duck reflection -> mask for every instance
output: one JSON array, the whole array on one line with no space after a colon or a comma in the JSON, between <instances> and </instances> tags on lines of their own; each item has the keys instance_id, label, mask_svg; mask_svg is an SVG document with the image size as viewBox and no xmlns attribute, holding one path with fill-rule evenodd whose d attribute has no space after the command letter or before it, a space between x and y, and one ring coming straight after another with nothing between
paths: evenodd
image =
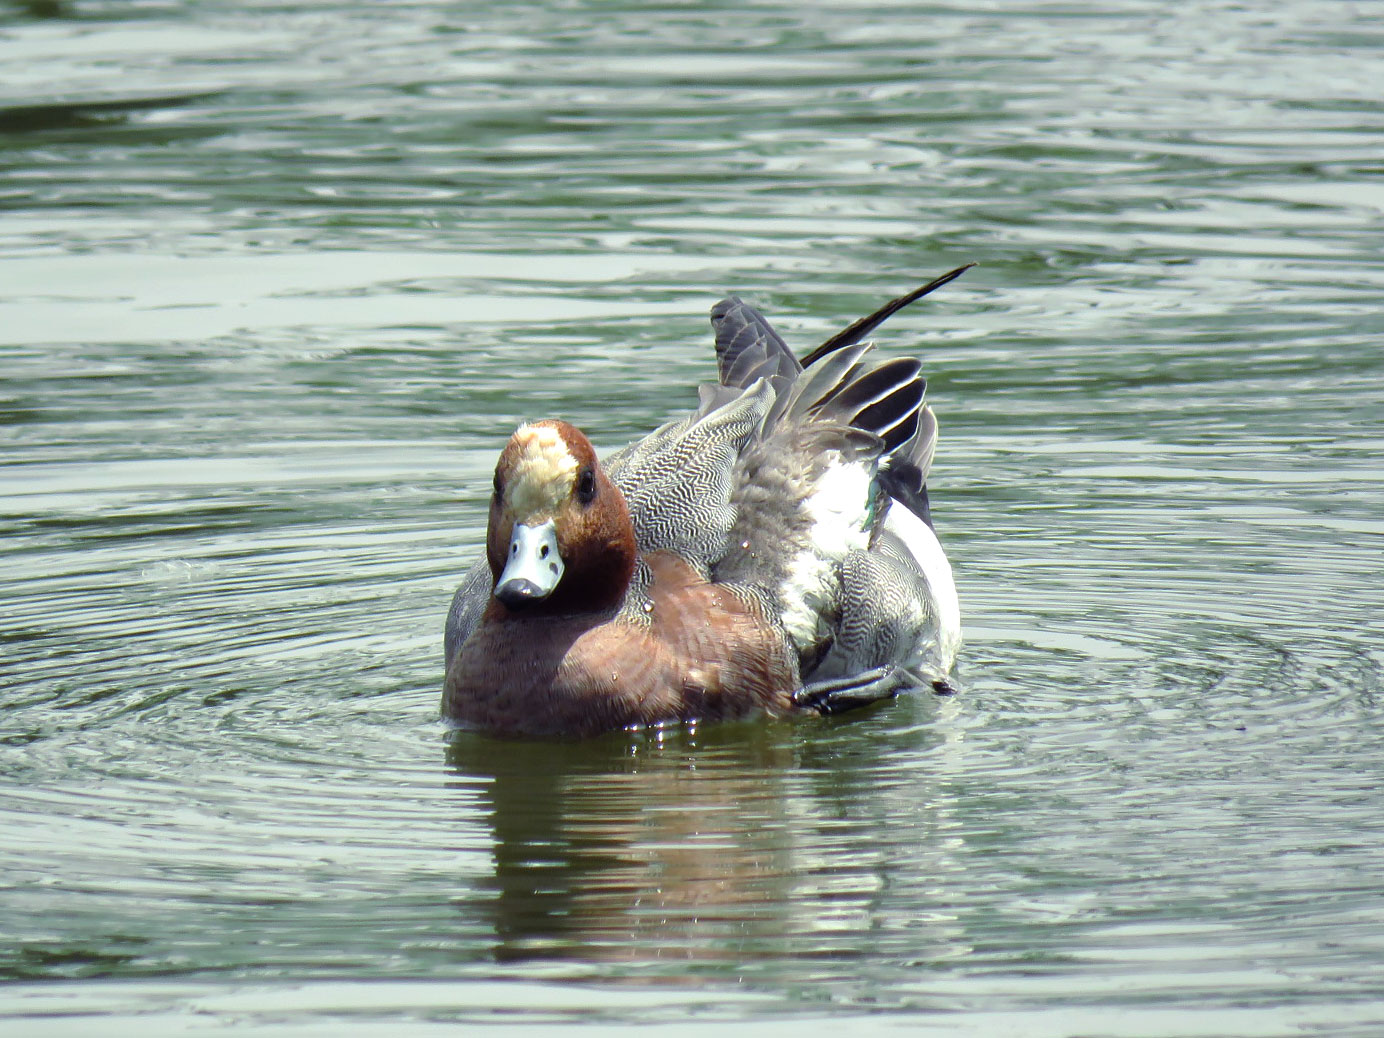
<instances>
[{"instance_id":1,"label":"duck reflection","mask_svg":"<svg viewBox=\"0 0 1384 1038\"><path fill-rule=\"evenodd\" d=\"M891 751L887 740L864 740L840 722L766 724L759 722L616 733L580 743L515 743L459 732L448 748L448 762L462 786L477 795L493 840L493 886L480 911L491 916L497 959L650 960L685 959L744 961L750 956L829 957L879 952L880 923L889 915L908 936L910 959L919 953L916 906L889 898L913 885L897 880L924 865L932 875L950 856L936 798L915 783L903 799L896 795L897 781L880 782ZM929 944L952 947L955 936L945 918L929 910Z\"/></svg>"}]
</instances>

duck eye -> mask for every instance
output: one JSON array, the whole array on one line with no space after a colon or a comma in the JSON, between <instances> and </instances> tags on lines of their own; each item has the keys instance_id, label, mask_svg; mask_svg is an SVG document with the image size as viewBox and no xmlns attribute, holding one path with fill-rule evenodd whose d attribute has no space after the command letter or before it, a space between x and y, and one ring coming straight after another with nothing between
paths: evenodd
<instances>
[{"instance_id":1,"label":"duck eye","mask_svg":"<svg viewBox=\"0 0 1384 1038\"><path fill-rule=\"evenodd\" d=\"M579 501L583 504L590 504L596 496L597 486L593 468L584 468L579 474L576 485L576 493Z\"/></svg>"}]
</instances>

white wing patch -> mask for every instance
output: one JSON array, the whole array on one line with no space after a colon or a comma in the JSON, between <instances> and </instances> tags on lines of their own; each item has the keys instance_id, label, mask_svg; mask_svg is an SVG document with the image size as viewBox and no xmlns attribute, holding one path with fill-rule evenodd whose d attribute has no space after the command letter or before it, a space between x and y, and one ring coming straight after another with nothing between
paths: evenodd
<instances>
[{"instance_id":1,"label":"white wing patch","mask_svg":"<svg viewBox=\"0 0 1384 1038\"><path fill-rule=\"evenodd\" d=\"M898 537L920 566L928 585L929 596L935 606L938 623L938 653L944 670L948 670L960 648L962 637L959 601L950 565L939 541L932 529L910 510L897 503L890 507L883 527Z\"/></svg>"},{"instance_id":2,"label":"white wing patch","mask_svg":"<svg viewBox=\"0 0 1384 1038\"><path fill-rule=\"evenodd\" d=\"M830 615L839 593L839 564L848 552L868 548L869 538L866 529L873 472L865 464L843 463L838 460L826 469L812 494L804 503L804 510L811 521L807 542L794 556L788 565L788 577L782 592L784 611L782 618L786 631L800 652L817 643L829 630L826 617Z\"/></svg>"}]
</instances>

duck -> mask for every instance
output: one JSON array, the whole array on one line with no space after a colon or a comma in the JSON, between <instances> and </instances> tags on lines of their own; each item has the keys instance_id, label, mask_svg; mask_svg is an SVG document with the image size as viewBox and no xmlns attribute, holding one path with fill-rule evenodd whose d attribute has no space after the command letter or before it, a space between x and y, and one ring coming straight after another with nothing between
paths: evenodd
<instances>
[{"instance_id":1,"label":"duck","mask_svg":"<svg viewBox=\"0 0 1384 1038\"><path fill-rule=\"evenodd\" d=\"M521 424L501 450L490 491L485 549L454 594L446 625L442 717L455 727L515 738L582 738L620 729L743 718L838 714L918 688L948 695L962 638L960 608L951 567L934 528L926 482L937 445L938 422L926 399L921 360L910 357L879 359L866 337L890 316L963 274L969 263L899 296L799 358L761 312L732 294L711 308L718 379L699 388L696 409L602 459L580 428L557 418Z\"/></svg>"}]
</instances>

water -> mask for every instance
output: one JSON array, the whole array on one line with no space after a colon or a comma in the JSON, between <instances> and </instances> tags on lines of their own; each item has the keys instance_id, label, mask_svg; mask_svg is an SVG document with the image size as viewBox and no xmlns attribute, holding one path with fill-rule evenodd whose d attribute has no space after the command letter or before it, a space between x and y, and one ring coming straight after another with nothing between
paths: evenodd
<instances>
[{"instance_id":1,"label":"water","mask_svg":"<svg viewBox=\"0 0 1384 1038\"><path fill-rule=\"evenodd\" d=\"M635 1024L673 1033L722 1022L753 1031L921 1028L951 1035L1374 1035L1384 1023L1384 705L1383 489L1383 39L1372 4L1101 3L751 5L167 3L28 3L0 7L0 970L0 1013L14 1034L179 1033L222 1024L283 1034L412 1033L469 1025ZM801 350L893 295L968 260L981 266L881 333L887 351L922 351L943 430L932 500L960 585L967 636L959 697L905 699L851 720L736 724L551 747L448 736L437 720L442 625L452 587L480 545L490 467L515 422L558 414L612 449L689 406L711 367L708 307L727 290L756 301Z\"/></svg>"}]
</instances>

